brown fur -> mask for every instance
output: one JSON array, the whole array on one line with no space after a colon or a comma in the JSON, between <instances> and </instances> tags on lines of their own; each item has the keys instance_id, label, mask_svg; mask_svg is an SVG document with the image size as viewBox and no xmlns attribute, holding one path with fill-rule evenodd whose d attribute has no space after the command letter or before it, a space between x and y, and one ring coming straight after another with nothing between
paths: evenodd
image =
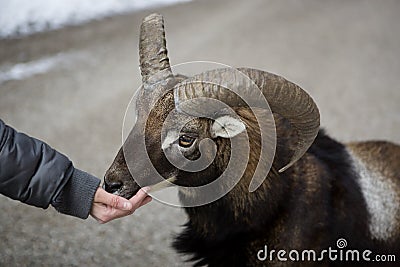
<instances>
[{"instance_id":1,"label":"brown fur","mask_svg":"<svg viewBox=\"0 0 400 267\"><path fill-rule=\"evenodd\" d=\"M313 249L319 251L330 246L335 247L337 238L346 238L353 248L396 253L400 236L396 236L391 244L371 240L368 229L369 215L361 192L357 182L358 176L352 169L350 156L343 145L321 133L307 153L289 169L282 174L275 171L285 165L296 147L297 136L285 119L278 114L274 114L278 140L275 157L272 168L263 184L253 193L248 192L248 187L258 162L264 162L260 158L260 130L253 114L248 108L234 108L246 126L250 142L250 159L243 177L237 185L224 197L212 203L200 207L186 208L189 219L186 230L179 236L174 246L184 253L192 254L199 264L208 264L212 266L262 266L267 263L258 261L256 257L258 251L266 245L274 249ZM166 159L161 149L161 126L167 115L174 107L173 96L168 91L151 112L146 122L141 121L140 117L127 142L134 147L137 136L145 134L146 138L146 148L135 147L138 151L145 149L158 172L166 177L176 170ZM375 171L393 181L399 191L399 147L388 143L358 143L347 146ZM210 182L223 172L230 158L230 139L217 138L213 140L218 148L216 159L210 167L197 173L177 172L177 184L193 186ZM126 174L127 167L120 153L106 175L106 182L123 181L125 189L117 193L128 198L139 189L132 176ZM183 128L188 131L196 131L202 139L206 137L212 122L208 119L196 118ZM141 169L141 159L135 156L136 150L132 150L134 162L134 174L146 180L147 185L152 185L151 172L146 169ZM292 265L289 262L276 262L268 262L272 266ZM202 197L179 194L183 203L189 198ZM244 133L233 138L247 142ZM174 120L178 121L187 115L177 114ZM223 257L228 253L234 253L229 260ZM298 265L310 266L315 263L305 262ZM255 112L265 112L255 108ZM139 110L139 117L144 112ZM174 122L166 128L173 126ZM321 262L326 265L331 263Z\"/></svg>"}]
</instances>

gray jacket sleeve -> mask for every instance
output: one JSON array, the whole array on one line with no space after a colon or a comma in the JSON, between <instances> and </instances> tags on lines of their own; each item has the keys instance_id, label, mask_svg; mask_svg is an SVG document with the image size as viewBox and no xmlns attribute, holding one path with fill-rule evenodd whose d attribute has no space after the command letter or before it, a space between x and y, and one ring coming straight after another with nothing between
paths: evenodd
<instances>
[{"instance_id":1,"label":"gray jacket sleeve","mask_svg":"<svg viewBox=\"0 0 400 267\"><path fill-rule=\"evenodd\" d=\"M65 156L41 141L18 132L6 125L0 119L0 193L11 198L36 207L47 208L51 203L59 212L81 218L86 218L88 217L95 193L100 183L99 179L89 174L75 168L70 160Z\"/></svg>"}]
</instances>

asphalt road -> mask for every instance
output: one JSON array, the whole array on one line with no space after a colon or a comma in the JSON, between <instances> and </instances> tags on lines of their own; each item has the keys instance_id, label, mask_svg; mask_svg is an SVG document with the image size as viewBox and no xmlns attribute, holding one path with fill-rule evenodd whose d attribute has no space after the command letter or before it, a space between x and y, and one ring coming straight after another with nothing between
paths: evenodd
<instances>
[{"instance_id":1,"label":"asphalt road","mask_svg":"<svg viewBox=\"0 0 400 267\"><path fill-rule=\"evenodd\" d=\"M84 25L12 40L0 40L0 73L9 73L12 65L23 62L27 66L33 66L45 58L52 64L48 71L18 80L5 80L0 83L0 117L7 123L22 131L43 140L70 157L76 166L102 178L121 144L121 130L125 110L133 93L140 85L138 62L138 36L141 18L156 10L163 14L166 21L167 43L172 64L204 59L229 65L253 67L279 74L300 85L313 96L320 109L323 127L333 136L342 141L373 139L383 139L400 143L400 31L400 1L321 1L317 0L281 1L198 0L190 3L139 12L92 22ZM170 248L170 242L186 219L183 211L154 201L136 212L133 216L102 225L97 224L93 219L83 220L57 214L52 208L41 210L0 196L0 266L185 266L183 259Z\"/></svg>"}]
</instances>

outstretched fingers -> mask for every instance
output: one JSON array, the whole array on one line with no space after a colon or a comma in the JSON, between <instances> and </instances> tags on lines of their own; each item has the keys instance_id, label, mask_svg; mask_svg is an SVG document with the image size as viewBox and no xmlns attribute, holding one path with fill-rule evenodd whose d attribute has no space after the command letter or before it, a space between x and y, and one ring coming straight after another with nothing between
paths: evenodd
<instances>
[{"instance_id":1,"label":"outstretched fingers","mask_svg":"<svg viewBox=\"0 0 400 267\"><path fill-rule=\"evenodd\" d=\"M132 208L132 203L128 200L117 195L111 194L107 192L103 189L99 188L96 192L94 200L95 203L101 203L116 209L127 210L131 210Z\"/></svg>"},{"instance_id":2,"label":"outstretched fingers","mask_svg":"<svg viewBox=\"0 0 400 267\"><path fill-rule=\"evenodd\" d=\"M132 214L135 210L144 205L150 202L152 198L146 194L148 188L144 188L139 190L137 194L128 200L119 196L111 194L107 192L100 187L95 194L94 202L92 207L91 214L98 222L102 223L106 223L114 219L123 217Z\"/></svg>"}]
</instances>

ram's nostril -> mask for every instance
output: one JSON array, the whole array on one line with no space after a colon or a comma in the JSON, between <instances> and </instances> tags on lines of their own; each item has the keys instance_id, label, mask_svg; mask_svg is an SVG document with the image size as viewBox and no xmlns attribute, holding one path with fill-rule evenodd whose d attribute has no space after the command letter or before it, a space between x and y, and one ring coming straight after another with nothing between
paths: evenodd
<instances>
[{"instance_id":1,"label":"ram's nostril","mask_svg":"<svg viewBox=\"0 0 400 267\"><path fill-rule=\"evenodd\" d=\"M121 182L112 182L110 183L104 182L104 188L107 192L112 193L114 193L121 189L121 188L123 185L123 183Z\"/></svg>"}]
</instances>

